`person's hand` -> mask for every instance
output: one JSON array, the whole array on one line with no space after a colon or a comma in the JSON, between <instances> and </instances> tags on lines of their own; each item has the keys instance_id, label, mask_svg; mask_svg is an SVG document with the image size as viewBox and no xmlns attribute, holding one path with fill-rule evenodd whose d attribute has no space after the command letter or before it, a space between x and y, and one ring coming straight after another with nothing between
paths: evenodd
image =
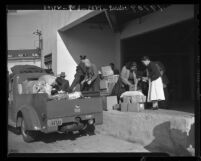
<instances>
[{"instance_id":1,"label":"person's hand","mask_svg":"<svg viewBox=\"0 0 201 161\"><path fill-rule=\"evenodd\" d=\"M142 81L148 81L148 77L142 77Z\"/></svg>"},{"instance_id":2,"label":"person's hand","mask_svg":"<svg viewBox=\"0 0 201 161\"><path fill-rule=\"evenodd\" d=\"M86 83L89 85L90 85L92 81L90 80Z\"/></svg>"},{"instance_id":3,"label":"person's hand","mask_svg":"<svg viewBox=\"0 0 201 161\"><path fill-rule=\"evenodd\" d=\"M84 79L81 83L83 85L85 81Z\"/></svg>"}]
</instances>

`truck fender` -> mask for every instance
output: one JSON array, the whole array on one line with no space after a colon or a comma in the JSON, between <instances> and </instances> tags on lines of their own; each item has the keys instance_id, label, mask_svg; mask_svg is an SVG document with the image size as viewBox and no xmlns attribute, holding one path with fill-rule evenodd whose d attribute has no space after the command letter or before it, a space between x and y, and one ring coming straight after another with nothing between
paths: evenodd
<instances>
[{"instance_id":1,"label":"truck fender","mask_svg":"<svg viewBox=\"0 0 201 161\"><path fill-rule=\"evenodd\" d=\"M28 130L39 130L41 129L41 125L40 121L36 112L32 107L28 106L25 106L21 108L19 112L21 112L25 122L27 129Z\"/></svg>"}]
</instances>

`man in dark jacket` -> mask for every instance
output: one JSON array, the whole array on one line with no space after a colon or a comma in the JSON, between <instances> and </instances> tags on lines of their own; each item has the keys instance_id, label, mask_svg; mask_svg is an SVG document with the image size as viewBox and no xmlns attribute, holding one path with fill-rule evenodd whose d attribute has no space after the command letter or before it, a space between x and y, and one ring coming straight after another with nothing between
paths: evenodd
<instances>
[{"instance_id":1,"label":"man in dark jacket","mask_svg":"<svg viewBox=\"0 0 201 161\"><path fill-rule=\"evenodd\" d=\"M52 94L57 94L59 90L60 91L69 92L70 88L69 87L69 81L65 79L66 75L65 76L65 72L61 72L60 77L57 77L55 81L57 83L52 87L56 89L52 91Z\"/></svg>"}]
</instances>

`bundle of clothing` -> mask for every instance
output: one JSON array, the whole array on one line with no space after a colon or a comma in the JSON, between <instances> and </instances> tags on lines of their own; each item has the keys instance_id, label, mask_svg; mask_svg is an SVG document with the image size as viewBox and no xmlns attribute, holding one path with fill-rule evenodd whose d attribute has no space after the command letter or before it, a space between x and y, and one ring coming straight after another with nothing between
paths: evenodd
<instances>
[{"instance_id":1,"label":"bundle of clothing","mask_svg":"<svg viewBox=\"0 0 201 161\"><path fill-rule=\"evenodd\" d=\"M28 81L30 80L25 80L22 84L22 93L25 94L30 94L43 93L47 93L49 99L76 99L81 97L81 92L77 92L71 93L69 94L68 92L60 90L60 88L58 91L57 84L57 80L56 82L57 77L50 75L41 75L38 80Z\"/></svg>"}]
</instances>

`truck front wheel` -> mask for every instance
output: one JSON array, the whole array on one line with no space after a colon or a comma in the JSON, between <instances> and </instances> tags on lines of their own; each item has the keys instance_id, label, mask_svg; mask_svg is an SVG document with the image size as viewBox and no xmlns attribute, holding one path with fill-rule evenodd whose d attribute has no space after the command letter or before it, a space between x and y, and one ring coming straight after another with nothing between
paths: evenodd
<instances>
[{"instance_id":1,"label":"truck front wheel","mask_svg":"<svg viewBox=\"0 0 201 161\"><path fill-rule=\"evenodd\" d=\"M22 116L21 125L21 133L24 141L27 142L31 142L35 140L33 132L27 130L26 128L26 124Z\"/></svg>"}]
</instances>

